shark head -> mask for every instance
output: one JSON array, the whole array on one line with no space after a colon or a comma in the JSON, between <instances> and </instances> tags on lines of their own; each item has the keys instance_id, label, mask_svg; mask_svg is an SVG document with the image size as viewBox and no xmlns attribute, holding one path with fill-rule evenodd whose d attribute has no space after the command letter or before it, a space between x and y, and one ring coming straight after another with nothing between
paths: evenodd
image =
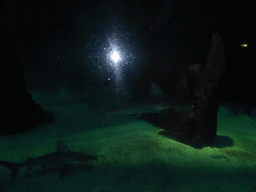
<instances>
[{"instance_id":1,"label":"shark head","mask_svg":"<svg viewBox=\"0 0 256 192\"><path fill-rule=\"evenodd\" d=\"M96 156L92 156L76 152L70 150L63 142L59 141L57 141L57 151L55 152L59 153L63 153L63 152L67 154L66 163L68 162L71 163L75 163L90 162L96 160L97 158Z\"/></svg>"},{"instance_id":2,"label":"shark head","mask_svg":"<svg viewBox=\"0 0 256 192\"><path fill-rule=\"evenodd\" d=\"M75 152L70 151L69 153L70 157L73 161L72 163L78 163L89 162L93 161L97 159L97 157L95 156L86 155L81 153Z\"/></svg>"}]
</instances>

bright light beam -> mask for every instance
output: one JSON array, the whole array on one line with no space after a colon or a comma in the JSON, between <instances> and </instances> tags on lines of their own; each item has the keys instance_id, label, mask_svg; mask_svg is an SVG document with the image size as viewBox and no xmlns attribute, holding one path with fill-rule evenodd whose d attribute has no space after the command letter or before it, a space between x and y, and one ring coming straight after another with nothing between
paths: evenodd
<instances>
[{"instance_id":1,"label":"bright light beam","mask_svg":"<svg viewBox=\"0 0 256 192\"><path fill-rule=\"evenodd\" d=\"M120 60L120 56L119 56L118 52L114 51L111 55L111 59L116 63Z\"/></svg>"}]
</instances>

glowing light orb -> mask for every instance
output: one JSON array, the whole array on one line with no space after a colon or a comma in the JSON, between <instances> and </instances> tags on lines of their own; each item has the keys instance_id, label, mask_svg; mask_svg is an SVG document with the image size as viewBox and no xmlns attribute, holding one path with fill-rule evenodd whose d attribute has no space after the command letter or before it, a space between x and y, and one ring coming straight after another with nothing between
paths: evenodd
<instances>
[{"instance_id":1,"label":"glowing light orb","mask_svg":"<svg viewBox=\"0 0 256 192\"><path fill-rule=\"evenodd\" d=\"M115 50L111 55L111 59L116 63L120 60L120 56Z\"/></svg>"}]
</instances>

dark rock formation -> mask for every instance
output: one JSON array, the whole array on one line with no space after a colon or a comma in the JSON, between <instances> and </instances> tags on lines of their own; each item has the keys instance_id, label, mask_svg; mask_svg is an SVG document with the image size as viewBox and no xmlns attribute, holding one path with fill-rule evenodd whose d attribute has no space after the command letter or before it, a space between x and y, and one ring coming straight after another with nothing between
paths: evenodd
<instances>
[{"instance_id":1,"label":"dark rock formation","mask_svg":"<svg viewBox=\"0 0 256 192\"><path fill-rule=\"evenodd\" d=\"M214 33L212 36L211 46L209 52L205 65L197 64L189 67L188 69L184 71L178 83L177 82L176 94L182 97L189 97L195 101L193 109L169 115L162 120L161 127L163 128L172 135L177 136L181 140L194 143L213 143L216 136L217 128L217 116L219 100L218 91L218 86L220 77L225 68L224 46L220 37L218 34Z\"/></svg>"}]
</instances>

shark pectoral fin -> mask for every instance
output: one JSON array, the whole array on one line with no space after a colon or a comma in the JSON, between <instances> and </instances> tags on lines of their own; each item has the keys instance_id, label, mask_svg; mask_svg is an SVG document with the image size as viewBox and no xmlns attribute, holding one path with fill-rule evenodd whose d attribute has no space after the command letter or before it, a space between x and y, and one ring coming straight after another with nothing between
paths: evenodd
<instances>
[{"instance_id":1,"label":"shark pectoral fin","mask_svg":"<svg viewBox=\"0 0 256 192\"><path fill-rule=\"evenodd\" d=\"M28 165L27 170L30 171L32 167L30 165L29 167Z\"/></svg>"},{"instance_id":2,"label":"shark pectoral fin","mask_svg":"<svg viewBox=\"0 0 256 192\"><path fill-rule=\"evenodd\" d=\"M59 178L61 179L67 176L68 175L69 175L76 171L83 171L81 170L87 171L95 167L91 166L92 165L78 165L72 164L69 164L65 165L61 170L61 174L60 172Z\"/></svg>"},{"instance_id":3,"label":"shark pectoral fin","mask_svg":"<svg viewBox=\"0 0 256 192\"><path fill-rule=\"evenodd\" d=\"M0 160L0 165L5 167L9 169L10 169L10 170L12 174L12 179L14 179L18 173L21 166L21 164L17 163L15 163L3 161Z\"/></svg>"},{"instance_id":4,"label":"shark pectoral fin","mask_svg":"<svg viewBox=\"0 0 256 192\"><path fill-rule=\"evenodd\" d=\"M73 171L73 167L74 169L73 165L69 164L65 165L62 169L61 167L61 173L59 174L59 178L63 178L72 173Z\"/></svg>"},{"instance_id":5,"label":"shark pectoral fin","mask_svg":"<svg viewBox=\"0 0 256 192\"><path fill-rule=\"evenodd\" d=\"M46 171L47 170L47 166L43 165L41 166L43 171Z\"/></svg>"},{"instance_id":6,"label":"shark pectoral fin","mask_svg":"<svg viewBox=\"0 0 256 192\"><path fill-rule=\"evenodd\" d=\"M27 162L31 161L31 162L35 159L32 157L28 157L28 158ZM31 165L30 167L28 163L27 170L29 171L32 167Z\"/></svg>"}]
</instances>

